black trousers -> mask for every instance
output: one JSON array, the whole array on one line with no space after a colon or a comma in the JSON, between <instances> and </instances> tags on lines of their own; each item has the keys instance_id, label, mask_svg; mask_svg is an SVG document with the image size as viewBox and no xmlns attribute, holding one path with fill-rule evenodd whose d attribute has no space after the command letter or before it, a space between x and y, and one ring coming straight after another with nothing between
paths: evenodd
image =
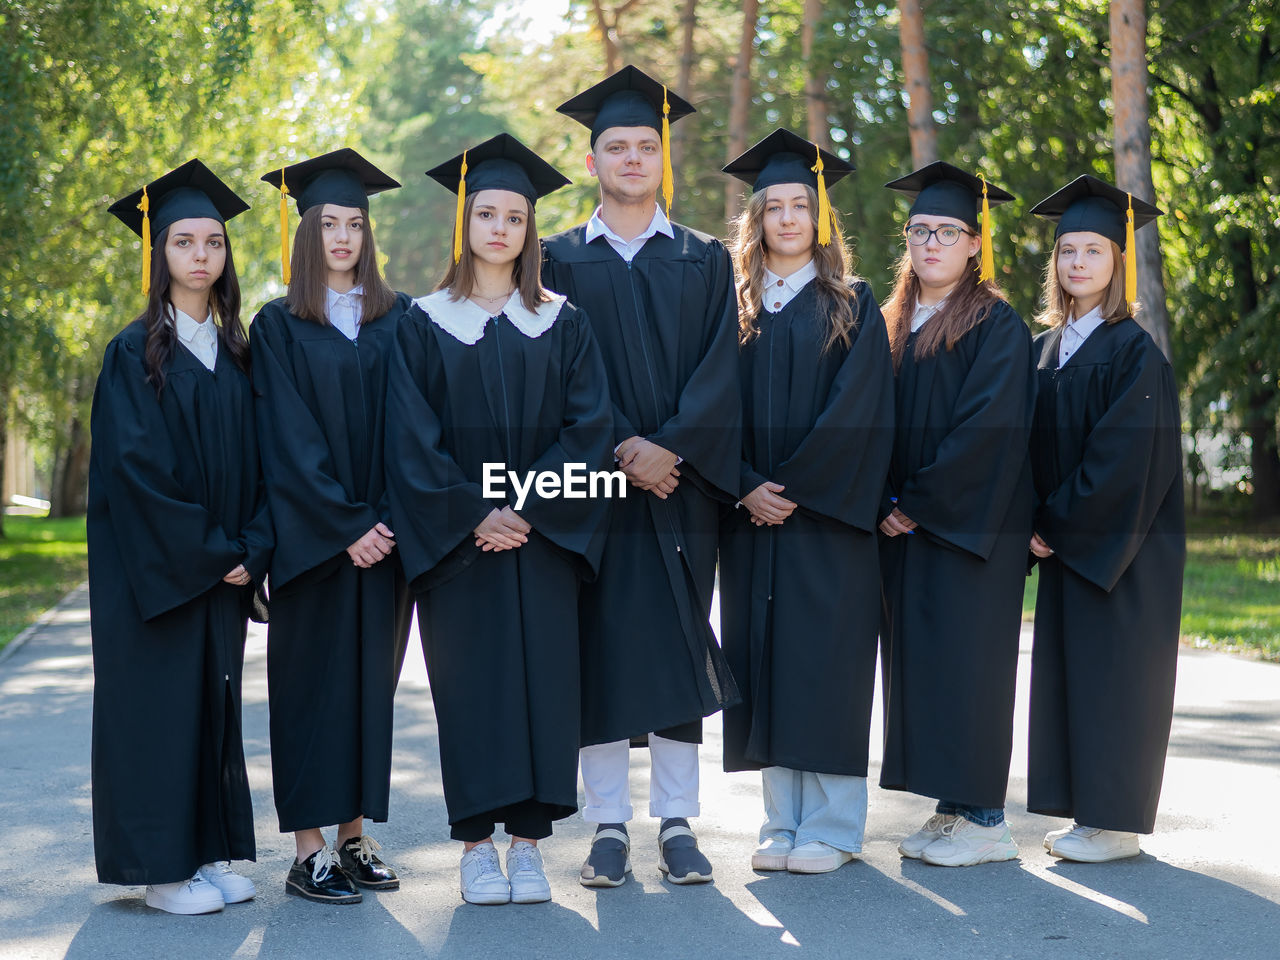
<instances>
[{"instance_id":1,"label":"black trousers","mask_svg":"<svg viewBox=\"0 0 1280 960\"><path fill-rule=\"evenodd\" d=\"M557 809L534 799L527 799L488 812L471 816L450 825L451 839L472 843L482 841L493 835L497 823L503 823L507 834L535 840L544 839L552 834L553 811Z\"/></svg>"}]
</instances>

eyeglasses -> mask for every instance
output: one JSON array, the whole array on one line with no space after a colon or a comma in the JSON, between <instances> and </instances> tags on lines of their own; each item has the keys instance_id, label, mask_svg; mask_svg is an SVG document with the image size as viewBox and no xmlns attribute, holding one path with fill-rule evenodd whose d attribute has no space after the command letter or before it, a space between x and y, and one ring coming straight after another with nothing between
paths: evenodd
<instances>
[{"instance_id":1,"label":"eyeglasses","mask_svg":"<svg viewBox=\"0 0 1280 960\"><path fill-rule=\"evenodd\" d=\"M971 232L953 225L944 225L938 228L931 229L921 225L911 225L904 228L904 234L911 245L916 246L922 246L929 242L930 236L936 236L939 243L945 246L954 245L962 235L974 236Z\"/></svg>"}]
</instances>

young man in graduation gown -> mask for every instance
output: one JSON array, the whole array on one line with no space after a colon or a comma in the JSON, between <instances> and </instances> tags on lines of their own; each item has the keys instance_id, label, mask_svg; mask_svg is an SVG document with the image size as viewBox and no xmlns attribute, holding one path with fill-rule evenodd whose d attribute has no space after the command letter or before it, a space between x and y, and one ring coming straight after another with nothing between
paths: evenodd
<instances>
[{"instance_id":1,"label":"young man in graduation gown","mask_svg":"<svg viewBox=\"0 0 1280 960\"><path fill-rule=\"evenodd\" d=\"M344 148L272 172L261 178L294 198L301 216L287 272L288 295L263 305L251 327L257 414L264 472L278 544L271 570L273 609L268 638L273 784L280 831L295 833L296 857L286 880L286 892L319 902L344 903L361 899L360 889L397 889L398 877L374 852L378 844L364 834L364 818L379 822L388 819L394 685L413 605L394 546L383 466L387 373L397 324L412 302L391 290L381 276L368 208L370 196L400 185L353 150ZM319 828L337 824L336 851L329 849Z\"/></svg>"},{"instance_id":2,"label":"young man in graduation gown","mask_svg":"<svg viewBox=\"0 0 1280 960\"><path fill-rule=\"evenodd\" d=\"M587 802L583 817L599 827L581 877L584 885L619 886L630 868L627 822L632 818L628 774L631 739L648 737L652 767L649 814L660 818L659 868L676 884L709 881L712 867L698 849L687 819L698 814L698 751L702 718L736 699L736 690L708 620L715 575L718 512L722 502L737 500L741 414L737 376L736 309L729 256L719 241L669 221L656 199L660 186L668 207L673 193L665 133L668 123L693 112L692 106L631 65L560 106L559 110L592 130L587 169L601 184L601 204L587 223L545 240L543 276L547 288L566 296L586 312L604 356L613 404L615 455L633 485L628 498L615 504L598 581L584 590L581 606L583 690L581 771Z\"/></svg>"},{"instance_id":3,"label":"young man in graduation gown","mask_svg":"<svg viewBox=\"0 0 1280 960\"><path fill-rule=\"evenodd\" d=\"M253 819L241 734L241 682L247 618L271 557L271 530L255 437L248 350L239 314L240 298L226 222L249 207L195 158L109 208L143 240L145 310L108 344L93 399L87 521L94 683L92 746L93 837L99 882L146 886L146 904L178 915L208 913L256 895L252 881L233 872L228 861L255 858Z\"/></svg>"},{"instance_id":4,"label":"young man in graduation gown","mask_svg":"<svg viewBox=\"0 0 1280 960\"><path fill-rule=\"evenodd\" d=\"M1139 835L1153 832L1173 710L1185 549L1180 420L1174 371L1149 334L1132 318L1137 279L1130 234L1161 215L1157 207L1086 174L1038 204L1031 212L1057 221L1041 322L1050 328L1035 339L1039 387L1031 450L1038 502L1031 548L1039 563L1031 692L1028 810L1076 820L1074 826L1049 832L1043 843L1052 856L1095 863L1139 854Z\"/></svg>"}]
</instances>

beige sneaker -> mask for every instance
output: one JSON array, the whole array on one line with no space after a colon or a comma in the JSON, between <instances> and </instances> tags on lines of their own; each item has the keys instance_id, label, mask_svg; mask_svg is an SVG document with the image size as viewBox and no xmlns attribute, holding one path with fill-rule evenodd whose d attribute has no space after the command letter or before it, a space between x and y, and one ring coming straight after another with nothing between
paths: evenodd
<instances>
[{"instance_id":1,"label":"beige sneaker","mask_svg":"<svg viewBox=\"0 0 1280 960\"><path fill-rule=\"evenodd\" d=\"M1132 857L1140 854L1139 838L1136 833L1113 831L1077 825L1070 831L1055 840L1049 850L1050 855L1071 861L1096 863Z\"/></svg>"},{"instance_id":2,"label":"beige sneaker","mask_svg":"<svg viewBox=\"0 0 1280 960\"><path fill-rule=\"evenodd\" d=\"M751 859L751 866L753 870L764 871L782 871L788 869L788 857L793 849L793 843L790 838L782 836L773 836L762 842L753 853Z\"/></svg>"},{"instance_id":3,"label":"beige sneaker","mask_svg":"<svg viewBox=\"0 0 1280 960\"><path fill-rule=\"evenodd\" d=\"M962 817L958 817L943 828L941 836L922 851L921 858L924 862L939 866L971 866L985 863L1012 860L1018 856L1018 847L1012 839L1007 822L988 827L976 824Z\"/></svg>"},{"instance_id":4,"label":"beige sneaker","mask_svg":"<svg viewBox=\"0 0 1280 960\"><path fill-rule=\"evenodd\" d=\"M959 815L949 815L934 813L921 828L900 843L898 850L901 856L913 859L920 859L924 849L942 836L942 831L945 826L959 819Z\"/></svg>"},{"instance_id":5,"label":"beige sneaker","mask_svg":"<svg viewBox=\"0 0 1280 960\"><path fill-rule=\"evenodd\" d=\"M1070 833L1080 825L1074 823L1072 826L1048 832L1044 838L1043 843L1045 851L1051 851L1054 842Z\"/></svg>"}]
</instances>

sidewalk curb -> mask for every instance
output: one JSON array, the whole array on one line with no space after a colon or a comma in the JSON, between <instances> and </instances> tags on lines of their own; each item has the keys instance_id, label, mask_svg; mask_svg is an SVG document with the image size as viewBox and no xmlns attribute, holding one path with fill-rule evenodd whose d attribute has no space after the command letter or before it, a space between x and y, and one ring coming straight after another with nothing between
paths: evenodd
<instances>
[{"instance_id":1,"label":"sidewalk curb","mask_svg":"<svg viewBox=\"0 0 1280 960\"><path fill-rule=\"evenodd\" d=\"M38 618L21 632L0 651L0 665L12 656L40 629L51 621L64 607L68 606L75 595L88 586L87 578L72 589L56 604L42 613Z\"/></svg>"}]
</instances>

